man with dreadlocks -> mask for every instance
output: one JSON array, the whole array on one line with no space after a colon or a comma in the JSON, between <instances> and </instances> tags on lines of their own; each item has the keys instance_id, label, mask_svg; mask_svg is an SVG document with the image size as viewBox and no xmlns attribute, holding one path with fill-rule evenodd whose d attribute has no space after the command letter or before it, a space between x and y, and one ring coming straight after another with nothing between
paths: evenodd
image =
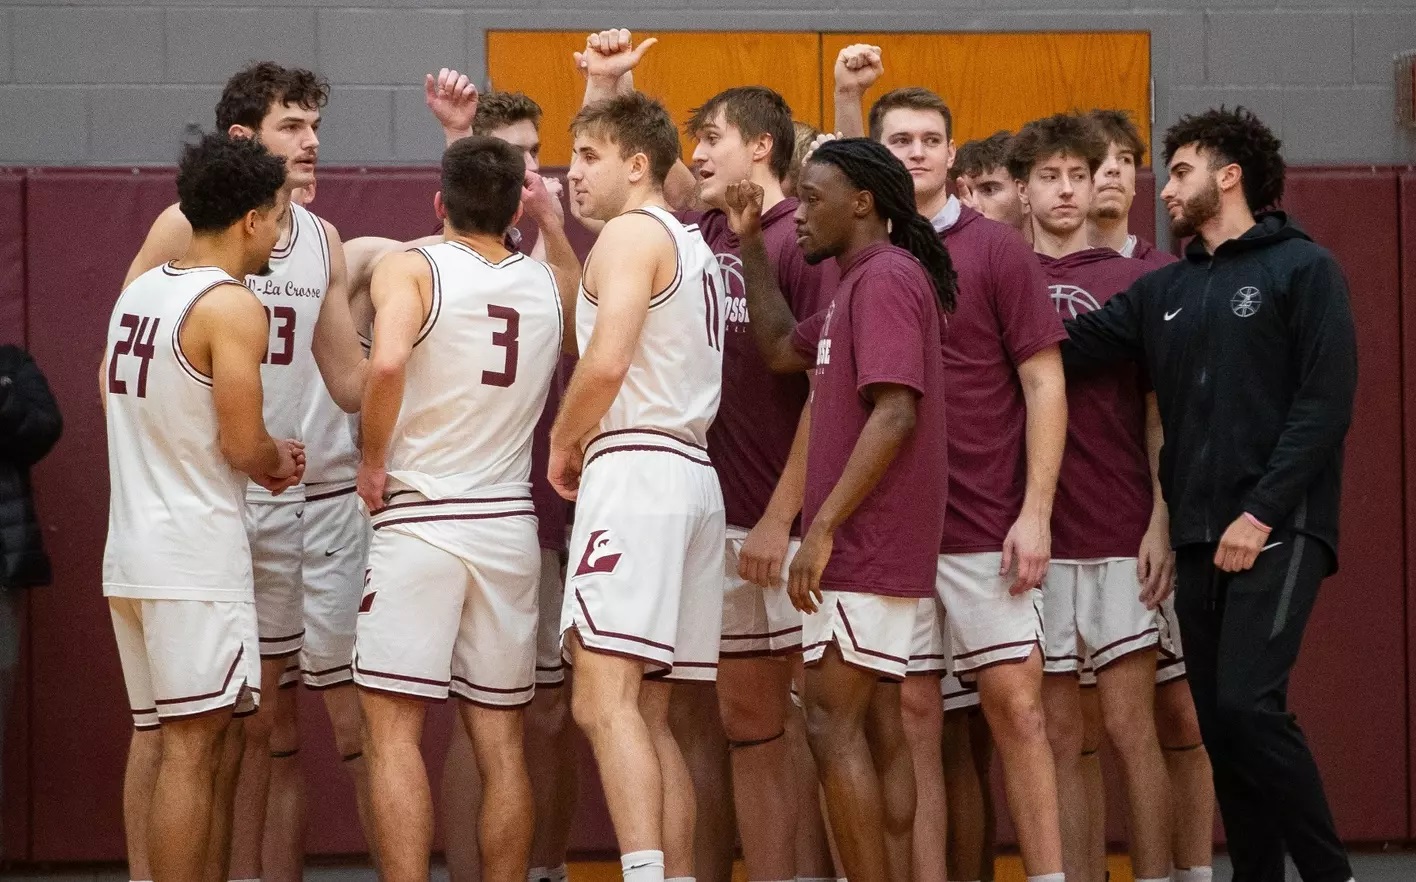
<instances>
[{"instance_id":1,"label":"man with dreadlocks","mask_svg":"<svg viewBox=\"0 0 1416 882\"><path fill-rule=\"evenodd\" d=\"M913 771L901 721L900 692L920 598L932 598L938 541L943 525L947 486L942 314L953 309L955 280L949 256L915 207L909 173L884 147L862 138L825 143L804 164L799 184L798 241L811 264L835 257L842 277L830 307L796 327L768 259L761 230L763 190L747 180L730 186L727 200L732 226L740 239L754 334L769 365L815 367L807 413L807 469L803 510L804 538L790 569L789 592L802 612L807 726L845 874L855 882L903 882L911 877L911 830L914 806Z\"/></svg>"}]
</instances>

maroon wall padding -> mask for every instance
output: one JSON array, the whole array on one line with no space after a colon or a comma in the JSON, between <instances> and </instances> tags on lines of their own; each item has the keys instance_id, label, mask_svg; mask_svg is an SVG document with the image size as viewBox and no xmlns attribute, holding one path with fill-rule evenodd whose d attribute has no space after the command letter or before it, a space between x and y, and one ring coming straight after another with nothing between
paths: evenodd
<instances>
[{"instance_id":1,"label":"maroon wall padding","mask_svg":"<svg viewBox=\"0 0 1416 882\"><path fill-rule=\"evenodd\" d=\"M1416 668L1416 617L1410 613L1416 606L1416 454L1410 439L1416 439L1416 169L1407 169L1399 175L1400 219L1401 299L1404 424L1403 462L1405 481L1405 511L1407 562L1404 579L1407 602L1407 676L1408 686L1407 707L1409 718L1407 743L1410 803L1408 817L1408 836L1416 839L1416 678L1410 675Z\"/></svg>"},{"instance_id":2,"label":"maroon wall padding","mask_svg":"<svg viewBox=\"0 0 1416 882\"><path fill-rule=\"evenodd\" d=\"M1339 573L1324 584L1292 682L1292 704L1317 756L1340 834L1349 841L1405 838L1408 828L1406 756L1397 747L1407 738L1405 590L1397 574L1403 572L1403 491L1398 476L1402 457L1401 390L1397 179L1391 170L1294 170L1289 170L1284 207L1315 240L1335 254L1348 278L1359 347L1359 385L1346 450Z\"/></svg>"},{"instance_id":3,"label":"maroon wall padding","mask_svg":"<svg viewBox=\"0 0 1416 882\"><path fill-rule=\"evenodd\" d=\"M1154 208L1156 197L1155 176L1150 168L1137 169L1136 186L1136 194L1128 220L1131 233L1151 243L1156 241L1156 216Z\"/></svg>"},{"instance_id":4,"label":"maroon wall padding","mask_svg":"<svg viewBox=\"0 0 1416 882\"><path fill-rule=\"evenodd\" d=\"M120 860L124 853L121 822L122 770L131 723L107 607L101 595L101 567L108 503L106 444L97 380L107 322L127 269L156 214L176 198L172 172L132 173L125 171L34 171L29 177L26 203L28 320L31 351L44 368L65 416L65 434L53 453L35 469L35 489L54 563L55 585L32 594L31 625L35 700L32 722L32 859L39 861Z\"/></svg>"},{"instance_id":5,"label":"maroon wall padding","mask_svg":"<svg viewBox=\"0 0 1416 882\"><path fill-rule=\"evenodd\" d=\"M24 177L19 171L0 169L0 344L8 343L21 344L25 343L24 286Z\"/></svg>"}]
</instances>

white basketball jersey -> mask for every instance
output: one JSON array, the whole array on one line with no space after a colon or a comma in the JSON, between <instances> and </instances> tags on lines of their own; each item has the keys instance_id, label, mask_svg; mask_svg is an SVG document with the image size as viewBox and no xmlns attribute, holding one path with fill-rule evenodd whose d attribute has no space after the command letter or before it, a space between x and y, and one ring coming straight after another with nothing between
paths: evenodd
<instances>
[{"instance_id":1,"label":"white basketball jersey","mask_svg":"<svg viewBox=\"0 0 1416 882\"><path fill-rule=\"evenodd\" d=\"M221 452L211 378L198 372L182 355L178 335L184 318L198 298L216 286L238 281L214 266L176 270L170 263L143 274L122 292L110 318L106 348L106 419L110 481L110 514L103 568L104 595L149 599L252 601L252 564L242 516L246 476L233 469Z\"/></svg>"},{"instance_id":2,"label":"white basketball jersey","mask_svg":"<svg viewBox=\"0 0 1416 882\"><path fill-rule=\"evenodd\" d=\"M695 225L684 226L668 212L655 206L637 210L658 220L672 237L677 257L677 271L671 284L651 298L648 312L631 365L618 394L600 424L600 432L630 429L657 429L703 447L720 402L726 286L719 263ZM576 313L577 341L582 354L589 343L598 313L597 299L581 285Z\"/></svg>"},{"instance_id":3,"label":"white basketball jersey","mask_svg":"<svg viewBox=\"0 0 1416 882\"><path fill-rule=\"evenodd\" d=\"M245 282L265 306L270 324L268 351L262 370L265 421L270 434L277 439L298 438L306 443L307 467L304 480L308 483L336 480L352 480L358 467L351 420L330 399L312 355L312 341L330 274L330 254L327 236L320 219L304 208L292 203L289 239L270 256L270 274L247 276ZM254 483L249 488L252 499L276 500ZM287 491L278 500L299 500L299 491Z\"/></svg>"},{"instance_id":4,"label":"white basketball jersey","mask_svg":"<svg viewBox=\"0 0 1416 882\"><path fill-rule=\"evenodd\" d=\"M417 249L429 262L433 278L431 308L407 364L404 397L389 454L388 471L391 484L413 489L432 499L500 487L529 490L532 437L560 357L562 332L561 304L554 277L546 265L516 252L494 264L463 243L450 241Z\"/></svg>"}]
</instances>

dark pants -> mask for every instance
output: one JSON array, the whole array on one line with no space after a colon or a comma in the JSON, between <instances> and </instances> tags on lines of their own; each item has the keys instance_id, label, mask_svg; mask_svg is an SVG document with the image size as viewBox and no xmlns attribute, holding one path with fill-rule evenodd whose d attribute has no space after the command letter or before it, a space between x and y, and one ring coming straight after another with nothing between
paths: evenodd
<instances>
[{"instance_id":1,"label":"dark pants","mask_svg":"<svg viewBox=\"0 0 1416 882\"><path fill-rule=\"evenodd\" d=\"M1178 549L1176 603L1189 681L1203 737L1212 762L1215 787L1234 868L1234 882L1283 882L1285 846L1305 882L1347 882L1352 872L1328 807L1320 776L1301 729L1287 707L1288 680L1321 582L1331 566L1331 552L1319 541L1301 534L1275 532L1268 541L1281 543L1261 553L1251 571L1226 575L1214 566L1215 545L1192 545Z\"/></svg>"}]
</instances>

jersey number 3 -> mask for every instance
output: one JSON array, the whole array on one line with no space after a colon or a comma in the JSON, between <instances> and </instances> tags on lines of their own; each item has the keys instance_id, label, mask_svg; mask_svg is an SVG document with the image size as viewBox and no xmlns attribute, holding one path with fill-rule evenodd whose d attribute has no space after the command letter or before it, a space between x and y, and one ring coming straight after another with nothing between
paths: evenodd
<instances>
[{"instance_id":1,"label":"jersey number 3","mask_svg":"<svg viewBox=\"0 0 1416 882\"><path fill-rule=\"evenodd\" d=\"M118 364L121 356L130 355L138 358L140 362L135 390L137 397L146 398L149 363L155 354L155 341L160 319L124 313L120 318L119 326L129 330L128 338L114 342L108 366L108 389L111 394L129 395L127 382L118 378Z\"/></svg>"},{"instance_id":2,"label":"jersey number 3","mask_svg":"<svg viewBox=\"0 0 1416 882\"><path fill-rule=\"evenodd\" d=\"M287 306L266 307L267 316L274 338L262 363L274 365L288 365L292 363L295 345L296 313L294 308ZM277 341L281 344L278 351L273 344Z\"/></svg>"},{"instance_id":3,"label":"jersey number 3","mask_svg":"<svg viewBox=\"0 0 1416 882\"><path fill-rule=\"evenodd\" d=\"M504 330L493 333L491 338L492 344L505 350L504 366L501 371L482 371L481 384L498 387L510 387L516 381L519 346L519 312L512 308L495 305L488 305L487 310L490 318L502 320L505 324Z\"/></svg>"}]
</instances>

